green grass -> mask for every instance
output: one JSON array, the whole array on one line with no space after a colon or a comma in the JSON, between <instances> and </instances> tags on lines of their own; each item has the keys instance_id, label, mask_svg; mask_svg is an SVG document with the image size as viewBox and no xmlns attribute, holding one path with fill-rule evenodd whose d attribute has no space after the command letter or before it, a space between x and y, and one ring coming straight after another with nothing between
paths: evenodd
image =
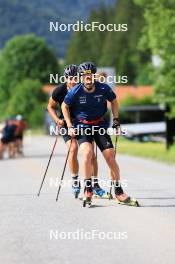
<instances>
[{"instance_id":1,"label":"green grass","mask_svg":"<svg viewBox=\"0 0 175 264\"><path fill-rule=\"evenodd\" d=\"M175 163L175 145L167 151L164 143L152 143L154 142L144 143L131 141L123 138L120 138L118 141L118 152L124 154L141 157L153 159L160 161L162 161L168 163Z\"/></svg>"}]
</instances>

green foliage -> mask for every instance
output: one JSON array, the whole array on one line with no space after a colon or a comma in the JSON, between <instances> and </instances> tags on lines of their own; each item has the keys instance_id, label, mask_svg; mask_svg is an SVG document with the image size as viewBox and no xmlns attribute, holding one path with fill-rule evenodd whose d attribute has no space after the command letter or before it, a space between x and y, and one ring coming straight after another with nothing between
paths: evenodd
<instances>
[{"instance_id":1,"label":"green foliage","mask_svg":"<svg viewBox=\"0 0 175 264\"><path fill-rule=\"evenodd\" d=\"M28 121L31 127L34 128L40 127L43 126L44 122L45 111L46 107L46 103L42 103L42 104L40 103L31 113L28 118Z\"/></svg>"},{"instance_id":2,"label":"green foliage","mask_svg":"<svg viewBox=\"0 0 175 264\"><path fill-rule=\"evenodd\" d=\"M32 126L40 125L42 123L44 114L44 109L43 102L46 108L46 103L47 97L42 91L42 83L37 80L25 79L19 83L14 87L13 96L10 98L8 106L6 110L5 117L8 117L13 115L22 114Z\"/></svg>"},{"instance_id":3,"label":"green foliage","mask_svg":"<svg viewBox=\"0 0 175 264\"><path fill-rule=\"evenodd\" d=\"M49 74L51 73L55 74L59 71L57 60L53 52L46 46L45 42L41 38L37 38L36 36L31 34L31 35L18 36L10 40L2 51L0 61L1 61L0 76L0 90L5 90L7 96L11 95L14 87L17 83L26 78L37 79L44 83L49 83Z\"/></svg>"},{"instance_id":4,"label":"green foliage","mask_svg":"<svg viewBox=\"0 0 175 264\"><path fill-rule=\"evenodd\" d=\"M145 96L142 98L137 98L133 96L129 96L124 100L122 102L122 106L131 106L138 105L136 106L141 105L147 105L154 104L154 100L152 96Z\"/></svg>"},{"instance_id":5,"label":"green foliage","mask_svg":"<svg viewBox=\"0 0 175 264\"><path fill-rule=\"evenodd\" d=\"M152 62L147 62L149 63L146 63L142 65L140 65L139 73L136 77L136 81L135 81L137 85L152 85L154 78L154 69L152 64L150 63Z\"/></svg>"},{"instance_id":6,"label":"green foliage","mask_svg":"<svg viewBox=\"0 0 175 264\"><path fill-rule=\"evenodd\" d=\"M106 32L101 32L97 30L95 31L91 31L87 32L85 31L81 31L74 33L72 38L69 44L67 55L67 63L74 63L79 64L83 61L85 61L90 60L96 62L94 63L99 63L99 59L101 56L104 41L106 37ZM95 21L106 24L110 22L110 18L112 14L112 10L109 8L108 10L103 4L100 9L97 11L92 11L87 23L90 23Z\"/></svg>"},{"instance_id":7,"label":"green foliage","mask_svg":"<svg viewBox=\"0 0 175 264\"><path fill-rule=\"evenodd\" d=\"M174 32L175 26L175 0L147 0L149 1L141 0L136 0L134 1L144 7L144 16L146 21L146 25L144 29L144 35L142 36L141 43L143 49L151 49L153 55L158 55L163 60L160 66L155 72L155 84L157 99L160 103L165 103L170 106L171 109L170 116L175 117L175 52L175 36Z\"/></svg>"},{"instance_id":8,"label":"green foliage","mask_svg":"<svg viewBox=\"0 0 175 264\"><path fill-rule=\"evenodd\" d=\"M128 24L128 31L120 32L106 32L108 31L101 32L97 30L93 32L78 32L74 34L69 46L67 57L67 62L72 62L79 63L85 60L92 60L100 66L108 66L115 67L117 75L127 75L129 83L143 82L142 85L151 80L145 75L143 76L145 68L150 60L150 54L149 50L141 51L138 48L139 39L144 25L143 13L143 9L136 5L133 0L128 1L118 0L113 8L106 10L103 6L97 11L90 14L89 22L97 21L104 24L112 23L113 24ZM141 74L142 76L139 80L138 76Z\"/></svg>"},{"instance_id":9,"label":"green foliage","mask_svg":"<svg viewBox=\"0 0 175 264\"><path fill-rule=\"evenodd\" d=\"M0 115L3 116L8 114L13 115L16 110L24 114L32 109L29 103L29 110L26 105L28 102L28 97L33 97L29 100L33 108L32 100L39 99L38 103L43 102L40 100L39 93L35 94L35 91L29 91L27 88L29 88L25 82L24 89L27 89L24 95L24 101L22 100L23 94L18 92L20 88L19 88L24 79L38 80L42 84L49 83L49 74L51 73L55 74L59 72L59 68L57 60L53 52L48 48L43 40L33 35L25 35L23 36L19 36L12 39L8 42L2 51L0 55L0 62L1 66L0 71ZM20 96L20 105L18 105L18 99ZM40 89L41 97L43 97L41 90L41 84ZM8 108L8 111L3 111ZM36 94L38 96L35 98Z\"/></svg>"}]
</instances>

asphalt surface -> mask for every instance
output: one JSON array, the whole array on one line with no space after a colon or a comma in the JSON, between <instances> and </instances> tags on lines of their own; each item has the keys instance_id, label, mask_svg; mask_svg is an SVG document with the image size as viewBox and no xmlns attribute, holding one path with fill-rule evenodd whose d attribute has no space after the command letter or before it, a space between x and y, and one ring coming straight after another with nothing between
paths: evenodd
<instances>
[{"instance_id":1,"label":"asphalt surface","mask_svg":"<svg viewBox=\"0 0 175 264\"><path fill-rule=\"evenodd\" d=\"M67 150L64 145L63 141L59 138L55 154L50 166L40 197L37 194L53 143L55 138L46 136L25 137L25 157L12 160L6 159L0 162L0 264L54 264L58 263L65 264L86 264L93 263L124 264L128 263L143 264L174 264L175 254L174 246L175 242L175 167L148 160L121 155L117 156L123 180L127 183L126 191L138 199L142 206L140 208L117 205L114 200L94 199L92 208L82 208L82 200L73 198L70 187L62 187L57 204L55 200L57 191L56 184L61 175ZM99 173L100 179L107 179L108 169L100 153L98 151ZM70 179L69 170L65 171L65 181Z\"/></svg>"}]
</instances>

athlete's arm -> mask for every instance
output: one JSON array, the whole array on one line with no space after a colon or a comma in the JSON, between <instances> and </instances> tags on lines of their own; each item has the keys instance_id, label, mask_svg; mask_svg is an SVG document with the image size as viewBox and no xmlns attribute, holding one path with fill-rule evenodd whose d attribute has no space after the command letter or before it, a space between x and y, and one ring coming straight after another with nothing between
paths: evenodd
<instances>
[{"instance_id":1,"label":"athlete's arm","mask_svg":"<svg viewBox=\"0 0 175 264\"><path fill-rule=\"evenodd\" d=\"M61 106L62 112L68 128L71 128L73 126L71 120L70 114L69 107L64 101Z\"/></svg>"},{"instance_id":2,"label":"athlete's arm","mask_svg":"<svg viewBox=\"0 0 175 264\"><path fill-rule=\"evenodd\" d=\"M113 116L113 120L115 118L119 118L119 108L118 104L117 99L115 99L109 103L111 103L111 109Z\"/></svg>"},{"instance_id":3,"label":"athlete's arm","mask_svg":"<svg viewBox=\"0 0 175 264\"><path fill-rule=\"evenodd\" d=\"M64 125L64 120L59 119L56 112L56 108L58 103L53 100L51 96L51 98L49 100L47 108L48 111L53 120L59 125L61 126Z\"/></svg>"}]
</instances>

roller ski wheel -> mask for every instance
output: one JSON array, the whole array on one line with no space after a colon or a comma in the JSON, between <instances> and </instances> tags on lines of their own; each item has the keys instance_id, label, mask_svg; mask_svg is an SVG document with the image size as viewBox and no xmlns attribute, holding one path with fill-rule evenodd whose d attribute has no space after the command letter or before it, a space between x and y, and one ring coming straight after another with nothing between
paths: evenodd
<instances>
[{"instance_id":1,"label":"roller ski wheel","mask_svg":"<svg viewBox=\"0 0 175 264\"><path fill-rule=\"evenodd\" d=\"M136 207L140 207L140 206L137 200L134 198L129 197L127 198L123 201L120 201L116 196L117 203L121 205L131 206Z\"/></svg>"},{"instance_id":2,"label":"roller ski wheel","mask_svg":"<svg viewBox=\"0 0 175 264\"><path fill-rule=\"evenodd\" d=\"M90 208L92 203L92 197L93 193L88 193L84 194L86 195L83 199L83 206L85 209L86 206Z\"/></svg>"}]
</instances>

